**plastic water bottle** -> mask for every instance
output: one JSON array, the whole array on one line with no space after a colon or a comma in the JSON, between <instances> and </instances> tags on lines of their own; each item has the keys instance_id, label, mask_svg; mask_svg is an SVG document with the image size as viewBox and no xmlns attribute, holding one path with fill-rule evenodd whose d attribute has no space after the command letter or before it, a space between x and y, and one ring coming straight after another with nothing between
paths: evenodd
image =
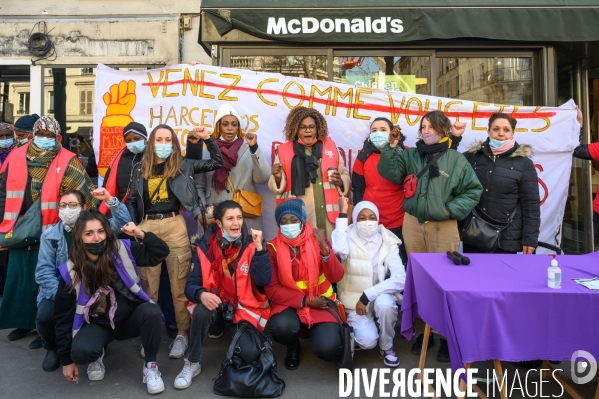
<instances>
[{"instance_id":1,"label":"plastic water bottle","mask_svg":"<svg viewBox=\"0 0 599 399\"><path fill-rule=\"evenodd\" d=\"M562 274L561 270L558 266L558 263L556 259L556 255L553 255L553 259L552 259L550 267L548 269L548 287L555 289L561 289L562 285Z\"/></svg>"}]
</instances>

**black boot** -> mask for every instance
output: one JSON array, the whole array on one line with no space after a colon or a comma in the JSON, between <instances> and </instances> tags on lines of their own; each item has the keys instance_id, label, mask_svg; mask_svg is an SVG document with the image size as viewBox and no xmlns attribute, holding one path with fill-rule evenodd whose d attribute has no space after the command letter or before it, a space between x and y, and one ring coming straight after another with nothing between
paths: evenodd
<instances>
[{"instance_id":1,"label":"black boot","mask_svg":"<svg viewBox=\"0 0 599 399\"><path fill-rule=\"evenodd\" d=\"M33 340L29 345L29 349L38 349L42 347L42 340L40 336L39 336Z\"/></svg>"},{"instance_id":2,"label":"black boot","mask_svg":"<svg viewBox=\"0 0 599 399\"><path fill-rule=\"evenodd\" d=\"M437 356L437 361L446 363L450 361L450 357L448 347L447 340L442 338L440 340L440 345Z\"/></svg>"},{"instance_id":3,"label":"black boot","mask_svg":"<svg viewBox=\"0 0 599 399\"><path fill-rule=\"evenodd\" d=\"M287 347L287 355L285 359L285 365L286 369L290 370L294 370L298 368L300 363L300 359L301 345L299 339L298 339L295 344L291 345Z\"/></svg>"},{"instance_id":4,"label":"black boot","mask_svg":"<svg viewBox=\"0 0 599 399\"><path fill-rule=\"evenodd\" d=\"M51 372L59 368L59 359L56 350L48 350L42 365L43 370L47 372Z\"/></svg>"},{"instance_id":5,"label":"black boot","mask_svg":"<svg viewBox=\"0 0 599 399\"><path fill-rule=\"evenodd\" d=\"M417 338L414 344L412 345L411 350L412 353L419 356L421 353L423 343L424 335L420 334ZM432 334L431 334L429 338L427 349L429 349L435 345L434 338Z\"/></svg>"},{"instance_id":6,"label":"black boot","mask_svg":"<svg viewBox=\"0 0 599 399\"><path fill-rule=\"evenodd\" d=\"M32 330L30 329L17 328L10 333L8 334L7 339L10 341L14 341L19 340L25 337Z\"/></svg>"}]
</instances>

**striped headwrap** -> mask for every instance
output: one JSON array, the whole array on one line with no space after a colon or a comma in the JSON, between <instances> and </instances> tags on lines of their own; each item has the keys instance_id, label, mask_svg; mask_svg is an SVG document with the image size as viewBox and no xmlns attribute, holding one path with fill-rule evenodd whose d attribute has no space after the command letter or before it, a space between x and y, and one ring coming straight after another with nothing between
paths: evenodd
<instances>
[{"instance_id":1,"label":"striped headwrap","mask_svg":"<svg viewBox=\"0 0 599 399\"><path fill-rule=\"evenodd\" d=\"M55 134L57 136L61 135L61 130L60 125L56 119L52 117L48 116L41 116L35 123L33 129L34 134L39 131L42 130L48 131Z\"/></svg>"}]
</instances>

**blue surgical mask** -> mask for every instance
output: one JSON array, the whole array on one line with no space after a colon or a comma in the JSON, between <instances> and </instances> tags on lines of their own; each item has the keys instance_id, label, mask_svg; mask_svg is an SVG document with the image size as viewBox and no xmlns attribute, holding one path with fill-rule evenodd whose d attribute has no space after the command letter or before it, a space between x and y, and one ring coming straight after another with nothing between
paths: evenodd
<instances>
[{"instance_id":1,"label":"blue surgical mask","mask_svg":"<svg viewBox=\"0 0 599 399\"><path fill-rule=\"evenodd\" d=\"M293 224L281 225L280 228L281 232L285 237L289 239L293 239L299 236L301 232L301 223L297 223Z\"/></svg>"},{"instance_id":2,"label":"blue surgical mask","mask_svg":"<svg viewBox=\"0 0 599 399\"><path fill-rule=\"evenodd\" d=\"M511 140L504 140L504 141L492 139L493 138L489 138L489 145L494 148L498 148L505 144Z\"/></svg>"},{"instance_id":3,"label":"blue surgical mask","mask_svg":"<svg viewBox=\"0 0 599 399\"><path fill-rule=\"evenodd\" d=\"M160 159L164 160L168 158L171 154L173 150L172 145L173 144L155 144L155 150L156 154Z\"/></svg>"},{"instance_id":4,"label":"blue surgical mask","mask_svg":"<svg viewBox=\"0 0 599 399\"><path fill-rule=\"evenodd\" d=\"M51 138L41 137L35 136L33 140L34 144L40 149L43 150L49 150L53 148L56 144L56 140Z\"/></svg>"},{"instance_id":5,"label":"blue surgical mask","mask_svg":"<svg viewBox=\"0 0 599 399\"><path fill-rule=\"evenodd\" d=\"M9 138L9 139L0 140L0 148L7 148L11 147L14 143L14 139L13 138Z\"/></svg>"},{"instance_id":6,"label":"blue surgical mask","mask_svg":"<svg viewBox=\"0 0 599 399\"><path fill-rule=\"evenodd\" d=\"M144 151L146 147L146 143L142 140L126 143L126 146L129 151L135 154L139 154L143 152Z\"/></svg>"},{"instance_id":7,"label":"blue surgical mask","mask_svg":"<svg viewBox=\"0 0 599 399\"><path fill-rule=\"evenodd\" d=\"M232 242L236 241L239 237L235 238L231 237L224 229L221 229L223 238L225 238L228 242Z\"/></svg>"},{"instance_id":8,"label":"blue surgical mask","mask_svg":"<svg viewBox=\"0 0 599 399\"><path fill-rule=\"evenodd\" d=\"M380 132L376 132L371 134L370 135L370 140L374 146L380 149L382 149L389 141L388 136L389 138L389 133Z\"/></svg>"}]
</instances>

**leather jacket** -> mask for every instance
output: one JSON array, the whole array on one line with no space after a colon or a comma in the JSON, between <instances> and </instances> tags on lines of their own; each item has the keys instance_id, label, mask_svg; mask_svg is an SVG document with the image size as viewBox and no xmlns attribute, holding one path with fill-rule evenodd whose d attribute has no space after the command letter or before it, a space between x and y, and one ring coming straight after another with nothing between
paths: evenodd
<instances>
[{"instance_id":1,"label":"leather jacket","mask_svg":"<svg viewBox=\"0 0 599 399\"><path fill-rule=\"evenodd\" d=\"M198 160L189 158L187 154L183 160L182 169L181 173L174 178L168 180L167 182L171 190L185 209L187 211L193 212L194 219L201 214L201 210L204 206L200 202L195 185L194 174L199 173L203 173L215 170L223 166L222 156L214 138L210 138L204 142L210 155L210 159ZM144 186L144 178L141 172L141 162L134 166L135 171L131 185L131 194L127 201L127 207L133 221L138 224L143 220L144 214L144 195L142 191ZM187 146L202 146L202 140L196 144L188 142Z\"/></svg>"}]
</instances>

